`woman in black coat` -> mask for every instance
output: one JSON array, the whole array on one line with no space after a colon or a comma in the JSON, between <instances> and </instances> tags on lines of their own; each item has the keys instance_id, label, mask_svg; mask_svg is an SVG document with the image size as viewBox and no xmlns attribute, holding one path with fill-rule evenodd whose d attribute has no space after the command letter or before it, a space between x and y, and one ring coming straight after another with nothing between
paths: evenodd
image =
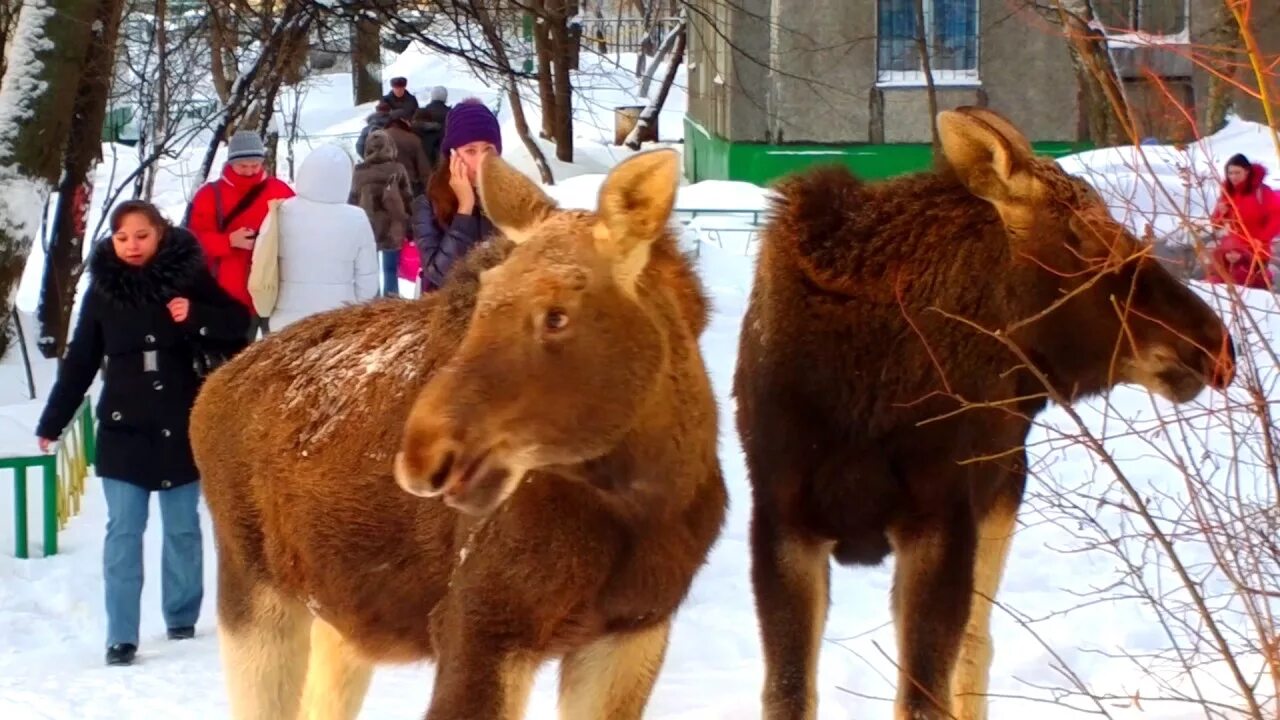
<instances>
[{"instance_id":1,"label":"woman in black coat","mask_svg":"<svg viewBox=\"0 0 1280 720\"><path fill-rule=\"evenodd\" d=\"M192 638L203 597L202 539L198 511L198 474L188 440L188 418L204 373L245 346L249 317L246 309L222 290L210 273L195 237L184 229L170 225L153 205L138 200L120 204L111 215L112 236L96 245L89 261L90 282L73 336L37 428L41 449L45 452L64 431L100 368L104 379L98 405L96 473L103 483L109 514L104 550L104 571L107 619L107 664L131 665L138 643L144 533L152 491L158 492L163 527L162 582L163 609L170 639Z\"/></svg>"}]
</instances>

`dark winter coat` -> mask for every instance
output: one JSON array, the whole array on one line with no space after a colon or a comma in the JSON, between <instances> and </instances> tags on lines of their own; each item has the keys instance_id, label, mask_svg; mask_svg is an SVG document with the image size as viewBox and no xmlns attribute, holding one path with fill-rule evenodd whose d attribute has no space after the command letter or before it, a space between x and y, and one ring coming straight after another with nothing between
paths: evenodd
<instances>
[{"instance_id":1,"label":"dark winter coat","mask_svg":"<svg viewBox=\"0 0 1280 720\"><path fill-rule=\"evenodd\" d=\"M420 254L423 280L422 285L423 292L438 289L455 263L494 232L492 224L477 206L474 215L457 214L448 228L442 228L436 220L430 201L423 196L414 199L412 220L414 240Z\"/></svg>"},{"instance_id":2,"label":"dark winter coat","mask_svg":"<svg viewBox=\"0 0 1280 720\"><path fill-rule=\"evenodd\" d=\"M367 143L365 160L355 166L349 200L350 204L361 207L368 215L378 249L384 251L401 249L402 241L408 236L409 214L413 197L408 170L397 160L397 146L384 131L376 131L370 135ZM399 207L387 207L383 202L383 192L388 183L394 181L399 187Z\"/></svg>"},{"instance_id":3,"label":"dark winter coat","mask_svg":"<svg viewBox=\"0 0 1280 720\"><path fill-rule=\"evenodd\" d=\"M450 108L446 103L436 100L429 103L416 114L414 121L414 128L421 140L426 154L433 167L439 164L440 147L443 137L447 115Z\"/></svg>"},{"instance_id":4,"label":"dark winter coat","mask_svg":"<svg viewBox=\"0 0 1280 720\"><path fill-rule=\"evenodd\" d=\"M149 490L165 490L198 480L198 473L188 441L188 417L202 380L195 366L210 355L227 359L245 346L250 312L221 288L208 269L196 238L183 228L167 229L152 260L138 269L119 260L109 237L97 244L89 261L90 279L73 336L37 428L37 436L56 440L70 422L100 368L103 373L103 386L96 410L98 419L96 470L99 476L126 481ZM166 305L178 296L189 300L189 315L183 323L174 322Z\"/></svg>"},{"instance_id":5,"label":"dark winter coat","mask_svg":"<svg viewBox=\"0 0 1280 720\"><path fill-rule=\"evenodd\" d=\"M382 98L382 101L387 103L391 108L392 113L398 110L406 111L406 116L411 116L413 112L419 108L419 102L414 94L406 90L403 97L397 97L392 91L388 91Z\"/></svg>"},{"instance_id":6,"label":"dark winter coat","mask_svg":"<svg viewBox=\"0 0 1280 720\"><path fill-rule=\"evenodd\" d=\"M366 125L362 130L356 142L356 150L358 157L363 158L366 151L367 138L372 131L377 130L385 129L390 121L391 117L389 112L381 113L375 112L366 117Z\"/></svg>"},{"instance_id":7,"label":"dark winter coat","mask_svg":"<svg viewBox=\"0 0 1280 720\"><path fill-rule=\"evenodd\" d=\"M409 173L413 195L423 194L428 183L433 167L425 152L421 141L416 132L411 129L408 122L392 121L384 131L397 147L397 159Z\"/></svg>"}]
</instances>

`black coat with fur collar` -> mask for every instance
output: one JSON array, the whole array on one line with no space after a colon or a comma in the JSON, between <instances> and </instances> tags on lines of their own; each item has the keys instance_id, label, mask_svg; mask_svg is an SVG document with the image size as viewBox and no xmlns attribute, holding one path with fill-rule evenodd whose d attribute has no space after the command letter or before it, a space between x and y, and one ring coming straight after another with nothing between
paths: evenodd
<instances>
[{"instance_id":1,"label":"black coat with fur collar","mask_svg":"<svg viewBox=\"0 0 1280 720\"><path fill-rule=\"evenodd\" d=\"M68 424L100 368L103 372L103 385L97 408L98 427L96 469L98 476L125 481L153 491L176 487L199 479L188 439L188 418L202 379L196 368L197 358L212 354L229 357L247 344L248 311L221 289L211 274L195 237L182 228L171 227L164 233L155 256L143 267L128 266L117 257L110 237L98 243L89 260L90 281L70 345L36 431L39 437L57 439ZM174 322L166 303L178 297L189 300L189 314L182 323Z\"/></svg>"}]
</instances>

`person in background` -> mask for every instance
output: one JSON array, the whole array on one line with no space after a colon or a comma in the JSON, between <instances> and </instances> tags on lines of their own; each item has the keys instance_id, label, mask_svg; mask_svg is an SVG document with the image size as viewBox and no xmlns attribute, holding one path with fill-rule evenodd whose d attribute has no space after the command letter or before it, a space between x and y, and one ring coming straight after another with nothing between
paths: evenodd
<instances>
[{"instance_id":1,"label":"person in background","mask_svg":"<svg viewBox=\"0 0 1280 720\"><path fill-rule=\"evenodd\" d=\"M1211 216L1211 222L1216 226L1220 241L1212 253L1212 262L1207 278L1211 282L1231 282L1253 288L1269 288L1274 278L1270 266L1274 244L1280 237L1280 194L1265 184L1266 170L1262 165L1254 163L1242 154L1236 154L1227 161L1221 195Z\"/></svg>"},{"instance_id":2,"label":"person in background","mask_svg":"<svg viewBox=\"0 0 1280 720\"><path fill-rule=\"evenodd\" d=\"M426 154L421 140L413 128L412 122L413 112L395 109L392 113L392 120L384 131L396 146L396 156L398 161L408 171L410 184L413 195L423 194L432 172L432 165Z\"/></svg>"},{"instance_id":3,"label":"person in background","mask_svg":"<svg viewBox=\"0 0 1280 720\"><path fill-rule=\"evenodd\" d=\"M356 143L356 152L359 157L363 157L365 153L364 149L369 133L375 130L385 129L390 121L391 106L384 101L379 101L375 107L375 111L366 118L366 124L359 136Z\"/></svg>"},{"instance_id":4,"label":"person in background","mask_svg":"<svg viewBox=\"0 0 1280 720\"><path fill-rule=\"evenodd\" d=\"M366 215L368 224L372 226L372 237L381 256L382 292L384 296L399 297L398 267L404 240L408 237L409 213L413 198L408 170L397 160L398 147L385 131L375 131L367 141L365 159L355 166L348 202L361 208Z\"/></svg>"},{"instance_id":5,"label":"person in background","mask_svg":"<svg viewBox=\"0 0 1280 720\"><path fill-rule=\"evenodd\" d=\"M393 77L390 82L390 90L381 100L387 103L392 111L402 110L406 112L406 117L411 117L413 112L419 108L419 104L415 95L407 90L407 79L403 77Z\"/></svg>"},{"instance_id":6,"label":"person in background","mask_svg":"<svg viewBox=\"0 0 1280 720\"><path fill-rule=\"evenodd\" d=\"M307 316L376 297L378 288L376 252L373 233L365 213L349 205L348 198L352 180L352 163L347 151L334 145L324 145L311 152L300 165L296 180L297 196L282 202L275 215L278 226L279 293L270 320L274 332ZM260 233L268 233L271 215Z\"/></svg>"},{"instance_id":7,"label":"person in background","mask_svg":"<svg viewBox=\"0 0 1280 720\"><path fill-rule=\"evenodd\" d=\"M489 152L502 153L502 140L498 120L479 99L469 98L453 107L448 116L441 146L441 159L430 180L426 199L415 202L413 217L414 235L421 257L423 293L439 288L453 265L492 232L493 227L480 206L475 187L480 160Z\"/></svg>"},{"instance_id":8,"label":"person in background","mask_svg":"<svg viewBox=\"0 0 1280 720\"><path fill-rule=\"evenodd\" d=\"M96 469L106 497L108 516L103 554L108 665L131 665L139 643L140 599L143 581L143 539L152 491L158 493L163 530L161 581L163 612L170 640L193 638L203 599L203 546L197 506L200 494L197 471L188 439L188 417L201 383L194 358L214 346L231 356L245 346L250 313L226 292L210 274L197 241L187 230L170 225L153 204L131 200L116 207L110 215L111 236L94 246L88 264L90 280L73 334L37 427L40 449L46 453L71 421L100 368L104 374L98 412Z\"/></svg>"},{"instance_id":9,"label":"person in background","mask_svg":"<svg viewBox=\"0 0 1280 720\"><path fill-rule=\"evenodd\" d=\"M439 163L440 145L443 138L444 127L450 107L446 102L448 94L447 88L441 86L435 86L431 91L429 103L414 115L415 126L423 142L425 152L433 168Z\"/></svg>"},{"instance_id":10,"label":"person in background","mask_svg":"<svg viewBox=\"0 0 1280 720\"><path fill-rule=\"evenodd\" d=\"M255 237L267 213L269 200L293 198L294 192L284 181L267 175L265 169L265 149L261 138L253 131L238 131L228 141L227 160L219 179L202 185L193 198L187 227L197 238L206 256L211 270L223 288L250 311L252 319L247 332L250 341L269 332L269 321L256 315L248 289L248 280Z\"/></svg>"}]
</instances>

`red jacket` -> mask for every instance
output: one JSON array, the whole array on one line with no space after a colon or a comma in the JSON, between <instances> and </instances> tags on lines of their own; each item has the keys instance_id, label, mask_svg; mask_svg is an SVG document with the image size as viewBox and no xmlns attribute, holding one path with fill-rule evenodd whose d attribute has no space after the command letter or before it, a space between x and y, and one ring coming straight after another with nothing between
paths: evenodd
<instances>
[{"instance_id":1,"label":"red jacket","mask_svg":"<svg viewBox=\"0 0 1280 720\"><path fill-rule=\"evenodd\" d=\"M242 227L250 228L256 231L262 224L268 211L268 200L292 198L296 193L283 181L274 177L266 177L265 172L249 177L236 175L227 164L224 168L220 179L204 184L193 197L188 229L196 236L205 254L211 271L225 290L252 311L253 306L247 287L252 251L230 246L230 233ZM215 198L215 187L220 196L221 210L225 217L251 188L263 181L268 184L247 208L231 219L224 231L218 229L218 208Z\"/></svg>"},{"instance_id":2,"label":"red jacket","mask_svg":"<svg viewBox=\"0 0 1280 720\"><path fill-rule=\"evenodd\" d=\"M1248 179L1243 187L1232 187L1228 182L1224 182L1222 192L1211 218L1214 224L1224 228L1228 231L1219 246L1223 249L1259 256L1262 264L1268 263L1272 255L1272 245L1280 233L1280 194L1265 184L1266 168L1254 163Z\"/></svg>"}]
</instances>

